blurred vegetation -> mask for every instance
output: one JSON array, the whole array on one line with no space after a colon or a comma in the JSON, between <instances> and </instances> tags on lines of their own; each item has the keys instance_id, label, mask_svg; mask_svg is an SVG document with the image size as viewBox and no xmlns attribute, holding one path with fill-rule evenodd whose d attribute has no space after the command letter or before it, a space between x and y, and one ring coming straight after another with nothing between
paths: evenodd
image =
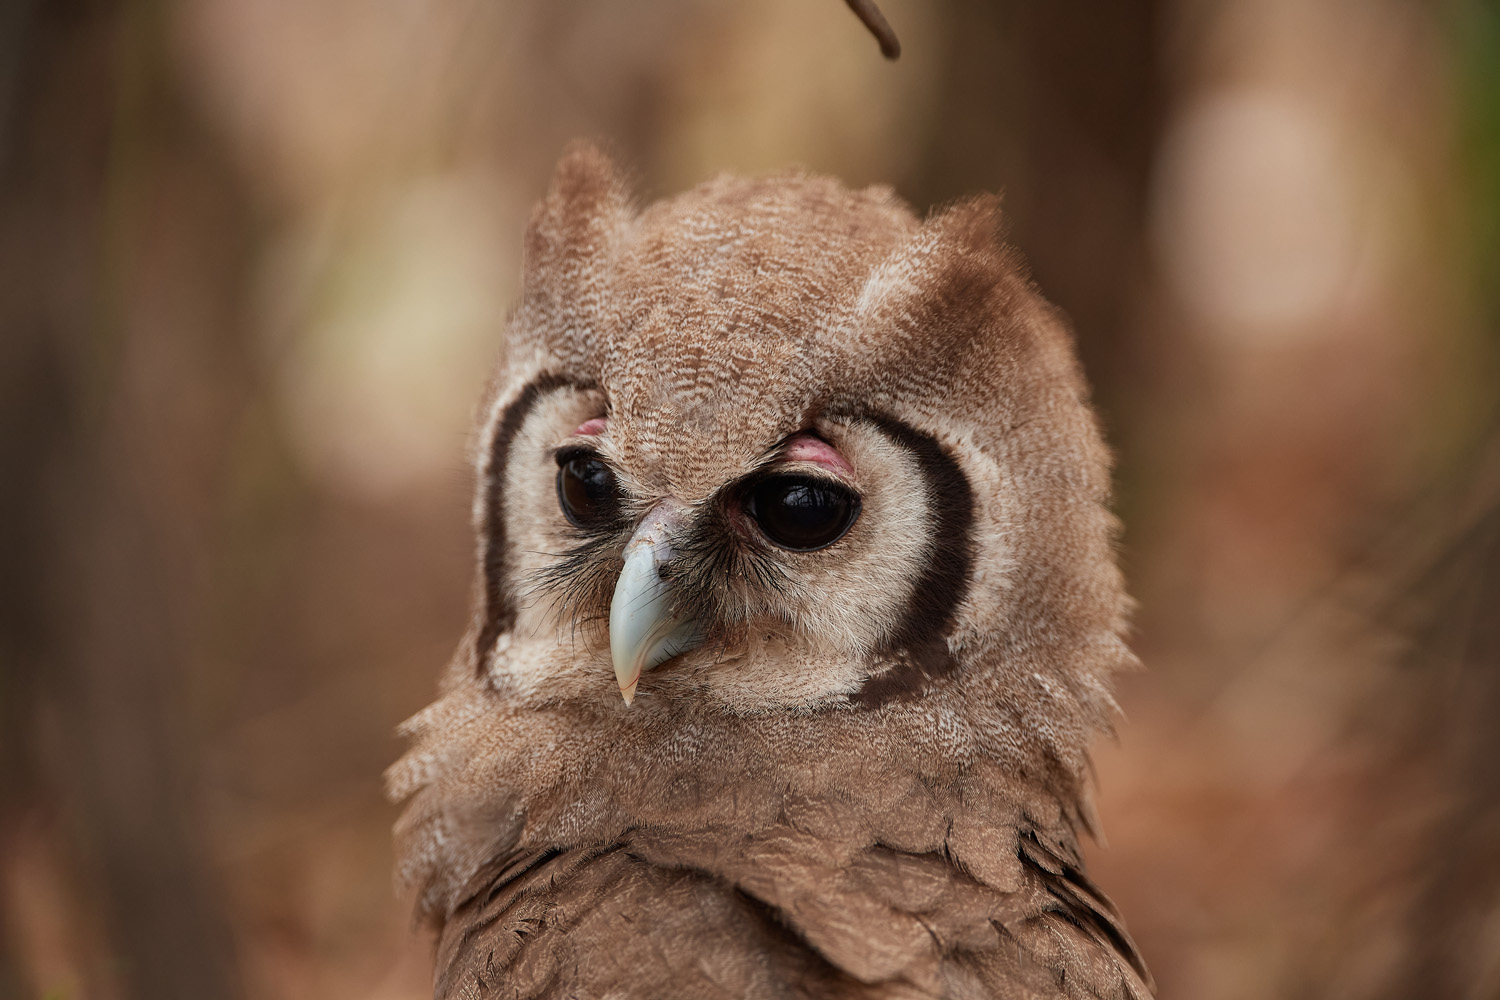
<instances>
[{"instance_id":1,"label":"blurred vegetation","mask_svg":"<svg viewBox=\"0 0 1500 1000\"><path fill-rule=\"evenodd\" d=\"M470 572L466 429L518 278L520 231L562 145L579 134L607 141L653 199L716 174L800 163L857 184L889 183L922 210L978 190L1002 190L1011 231L1044 290L1069 314L1119 456L1126 562L1141 604L1137 643L1149 670L1126 681L1121 741L1099 746L1100 809L1110 840L1089 861L1123 909L1166 997L1500 997L1500 672L1500 410L1500 8L1491 0L1399 4L1366 0L886 0L905 55L892 66L838 0L422 0L19 0L0 9L0 817L0 997L419 997L428 993L428 948L389 886L391 808L378 790L397 722L423 705L465 622Z\"/></svg>"}]
</instances>

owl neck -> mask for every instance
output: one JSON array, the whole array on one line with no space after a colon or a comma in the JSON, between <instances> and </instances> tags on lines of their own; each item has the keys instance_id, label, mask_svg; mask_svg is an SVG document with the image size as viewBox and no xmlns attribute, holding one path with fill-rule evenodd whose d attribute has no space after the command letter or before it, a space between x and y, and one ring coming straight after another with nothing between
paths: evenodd
<instances>
[{"instance_id":1,"label":"owl neck","mask_svg":"<svg viewBox=\"0 0 1500 1000\"><path fill-rule=\"evenodd\" d=\"M451 910L478 869L517 852L605 848L628 841L672 864L709 870L747 844L776 842L795 855L801 842L821 852L829 842L876 843L898 851L949 857L986 883L1005 887L1016 877L1029 838L1076 864L1079 830L1090 828L1085 779L1041 744L989 747L952 705L933 700L784 715L735 716L690 703L664 704L644 700L628 711L592 702L517 703L479 683L456 688L407 725L417 744L387 775L392 796L412 798L398 829L401 876L421 892L423 908L435 916Z\"/></svg>"}]
</instances>

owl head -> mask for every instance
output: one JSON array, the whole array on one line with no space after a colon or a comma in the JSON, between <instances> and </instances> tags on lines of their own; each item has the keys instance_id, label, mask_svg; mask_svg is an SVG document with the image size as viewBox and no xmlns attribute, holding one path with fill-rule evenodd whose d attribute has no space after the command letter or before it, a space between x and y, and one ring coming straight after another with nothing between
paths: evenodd
<instances>
[{"instance_id":1,"label":"owl head","mask_svg":"<svg viewBox=\"0 0 1500 1000\"><path fill-rule=\"evenodd\" d=\"M606 157L584 145L567 154L525 234L523 297L508 323L476 450L479 575L472 625L446 679L446 698L407 726L420 742L390 779L397 796L447 780L474 789L509 834L580 838L590 825L630 822L629 791L689 756L699 777L719 753L724 774L776 773L769 760L850 753L850 768L878 760L953 772L981 764L1073 782L1084 772L1087 739L1114 711L1107 678L1132 658L1121 638L1129 605L1113 555L1116 522L1108 508L1109 462L1065 324L1033 287L1018 256L1000 242L997 200L967 200L921 221L885 187L851 191L832 180L793 172L753 180L726 176L639 210ZM453 843L453 794L442 793L444 817L415 808L407 827L438 824L427 843ZM599 762L636 761L629 774Z\"/></svg>"},{"instance_id":2,"label":"owl head","mask_svg":"<svg viewBox=\"0 0 1500 1000\"><path fill-rule=\"evenodd\" d=\"M884 187L852 192L827 179L793 174L753 180L727 177L637 212L609 162L583 146L567 155L526 233L524 299L510 321L478 456L477 522L483 576L474 637L463 666L502 684L549 697L709 701L735 712L803 711L841 703L869 707L954 686L1001 704L1040 695L1098 710L1103 676L1129 656L1119 639L1127 604L1113 558L1107 458L1063 322L1032 288L1016 255L998 242L999 209L993 198L968 201L921 222Z\"/></svg>"}]
</instances>

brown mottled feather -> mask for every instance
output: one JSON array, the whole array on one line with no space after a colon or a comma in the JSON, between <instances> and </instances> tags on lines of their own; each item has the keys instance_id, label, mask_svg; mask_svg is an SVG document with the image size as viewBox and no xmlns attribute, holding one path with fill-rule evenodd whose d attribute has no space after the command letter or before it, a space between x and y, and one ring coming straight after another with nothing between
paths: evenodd
<instances>
[{"instance_id":1,"label":"brown mottled feather","mask_svg":"<svg viewBox=\"0 0 1500 1000\"><path fill-rule=\"evenodd\" d=\"M1151 981L1114 908L1083 874L1077 837L1089 827L1087 741L1112 720L1109 675L1134 663L1121 638L1128 606L1112 551L1116 525L1107 508L1109 464L1065 328L1000 242L994 200L973 200L920 223L887 189L851 192L828 180L793 173L754 181L727 177L636 212L608 162L584 146L568 155L527 233L524 299L510 324L477 455L481 563L474 619L436 702L403 727L413 747L386 775L392 796L409 800L397 830L400 876L439 931L437 997L1148 998ZM609 665L599 594L551 604L529 589L567 543L551 489L550 449L580 422L608 415L608 456L636 492L711 508L717 489L763 464L785 436L812 427L844 451L864 494L864 512L833 560L786 556L774 593L736 579L702 607L720 618L713 642L646 675L633 708L622 705ZM951 525L963 538L924 538L933 525Z\"/></svg>"}]
</instances>

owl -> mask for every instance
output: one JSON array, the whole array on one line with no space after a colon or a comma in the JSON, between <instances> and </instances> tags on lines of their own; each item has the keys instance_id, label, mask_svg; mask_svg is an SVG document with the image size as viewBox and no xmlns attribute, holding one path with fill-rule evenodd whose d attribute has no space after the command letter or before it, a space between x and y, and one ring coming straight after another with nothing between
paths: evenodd
<instances>
[{"instance_id":1,"label":"owl","mask_svg":"<svg viewBox=\"0 0 1500 1000\"><path fill-rule=\"evenodd\" d=\"M1017 254L1000 242L997 201L978 197L921 220L886 187L852 191L829 179L795 172L754 179L725 176L639 210L607 157L581 145L567 153L525 233L522 299L509 320L475 449L478 564L472 619L434 703L403 725L412 746L386 776L392 797L409 801L396 829L399 876L436 932L436 998L814 998L1149 997L1152 982L1114 907L1084 874L1078 838L1093 829L1086 745L1116 715L1110 676L1135 662L1123 638L1129 606L1113 551L1117 524L1108 506L1110 462L1064 322L1034 289Z\"/></svg>"}]
</instances>

